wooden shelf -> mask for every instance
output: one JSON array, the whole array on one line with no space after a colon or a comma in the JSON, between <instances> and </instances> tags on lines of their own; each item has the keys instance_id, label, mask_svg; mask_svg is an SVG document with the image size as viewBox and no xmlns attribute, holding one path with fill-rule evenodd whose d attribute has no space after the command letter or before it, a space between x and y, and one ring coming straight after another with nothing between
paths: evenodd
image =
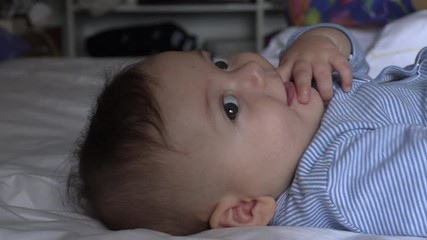
<instances>
[{"instance_id":1,"label":"wooden shelf","mask_svg":"<svg viewBox=\"0 0 427 240\"><path fill-rule=\"evenodd\" d=\"M113 12L134 13L198 13L202 12L221 13L244 12L254 12L258 10L269 11L281 11L283 10L281 6L267 2L264 2L261 7L254 3L237 3L215 4L153 4L141 5L123 4L117 7ZM74 11L83 11L88 10L81 7L76 6Z\"/></svg>"},{"instance_id":2,"label":"wooden shelf","mask_svg":"<svg viewBox=\"0 0 427 240\"><path fill-rule=\"evenodd\" d=\"M212 14L235 13L245 18L249 15L253 15L253 21L248 22L254 30L254 37L253 37L256 47L256 51L261 51L264 45L264 29L266 26L266 12L279 12L283 11L284 7L277 3L270 2L266 0L256 0L252 3L226 3L188 4L145 4L141 5L129 4L123 4L118 6L109 13L124 14L140 14L142 18L149 18L149 16L156 16L165 15L165 19L169 16L178 16L184 14L197 14L198 18L201 14L208 13ZM76 56L76 24L75 13L84 12L90 10L76 5L75 4L74 0L65 0L66 18L66 35L65 39L67 39L66 46L66 54L71 57Z\"/></svg>"},{"instance_id":3,"label":"wooden shelf","mask_svg":"<svg viewBox=\"0 0 427 240\"><path fill-rule=\"evenodd\" d=\"M256 4L209 4L197 5L195 4L191 5L183 4L181 5L139 5L135 6L131 5L122 5L115 10L118 12L143 12L148 13L146 12L167 13L187 13L210 12L218 13L225 12L252 12L256 10Z\"/></svg>"}]
</instances>

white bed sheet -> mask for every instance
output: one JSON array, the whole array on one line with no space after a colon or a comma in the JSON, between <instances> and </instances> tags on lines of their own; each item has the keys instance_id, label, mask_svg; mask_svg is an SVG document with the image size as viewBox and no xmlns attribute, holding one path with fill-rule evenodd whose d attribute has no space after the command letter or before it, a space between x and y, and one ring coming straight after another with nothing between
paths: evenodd
<instances>
[{"instance_id":1,"label":"white bed sheet","mask_svg":"<svg viewBox=\"0 0 427 240\"><path fill-rule=\"evenodd\" d=\"M106 229L97 221L75 211L67 203L64 189L69 169L70 154L74 146L74 143L86 121L87 115L95 96L102 85L103 69L123 62L123 60L111 59L91 59L87 58L69 59L51 59L16 59L0 63L0 239L14 240L79 239L151 239L156 240L225 239L247 240L256 239L419 239L400 237L374 236L334 230L296 227L260 227L211 230L187 237L174 237L163 233L141 229L114 232ZM391 60L391 54L403 65L410 63L416 53L411 49L421 48L421 46L409 44L411 51L400 51L397 47L402 48L402 44L393 43L393 25L390 25L380 36L368 56L372 53L370 61L375 64L382 55ZM426 11L410 19L411 26L417 27L418 37L420 33L417 19L427 19ZM402 58L395 54L407 54ZM388 43L379 45L382 41ZM387 39L381 37L386 35Z\"/></svg>"}]
</instances>

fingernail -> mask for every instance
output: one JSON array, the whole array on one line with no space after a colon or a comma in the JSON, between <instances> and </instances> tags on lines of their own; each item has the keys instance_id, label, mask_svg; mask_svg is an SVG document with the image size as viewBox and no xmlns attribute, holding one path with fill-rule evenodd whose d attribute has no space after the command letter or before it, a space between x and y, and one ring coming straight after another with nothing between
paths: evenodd
<instances>
[{"instance_id":1,"label":"fingernail","mask_svg":"<svg viewBox=\"0 0 427 240\"><path fill-rule=\"evenodd\" d=\"M307 103L309 101L309 97L308 94L303 94L299 96L299 102L303 103Z\"/></svg>"},{"instance_id":2,"label":"fingernail","mask_svg":"<svg viewBox=\"0 0 427 240\"><path fill-rule=\"evenodd\" d=\"M351 90L351 86L344 86L343 90L346 92L350 92Z\"/></svg>"}]
</instances>

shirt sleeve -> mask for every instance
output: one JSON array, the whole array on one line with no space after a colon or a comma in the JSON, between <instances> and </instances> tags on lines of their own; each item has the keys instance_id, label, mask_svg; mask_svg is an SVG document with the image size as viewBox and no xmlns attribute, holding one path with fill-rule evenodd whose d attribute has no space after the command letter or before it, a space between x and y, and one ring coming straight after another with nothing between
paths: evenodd
<instances>
[{"instance_id":1,"label":"shirt sleeve","mask_svg":"<svg viewBox=\"0 0 427 240\"><path fill-rule=\"evenodd\" d=\"M353 73L356 78L366 78L369 71L369 66L366 60L365 55L363 50L351 32L345 28L339 25L330 23L321 23L323 24L318 24L305 27L295 32L289 39L287 43L285 48L280 55L281 56L295 41L299 37L304 33L312 29L322 27L329 27L334 28L342 32L347 36L350 41L352 49L351 50L351 54L349 60Z\"/></svg>"}]
</instances>

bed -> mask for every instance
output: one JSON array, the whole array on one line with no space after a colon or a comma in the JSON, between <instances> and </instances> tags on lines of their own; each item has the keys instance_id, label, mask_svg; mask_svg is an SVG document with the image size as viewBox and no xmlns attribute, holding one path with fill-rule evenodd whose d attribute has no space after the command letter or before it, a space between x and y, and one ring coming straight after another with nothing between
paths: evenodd
<instances>
[{"instance_id":1,"label":"bed","mask_svg":"<svg viewBox=\"0 0 427 240\"><path fill-rule=\"evenodd\" d=\"M13 58L0 63L0 239L14 240L79 239L149 239L154 240L231 239L240 240L265 239L422 239L414 237L375 236L336 230L298 227L254 227L211 230L187 237L175 237L159 232L142 229L122 231L108 231L100 223L81 212L78 207L70 205L67 200L65 187L70 166L70 160L75 141L84 125L95 96L99 91L103 83L103 69L131 60L128 59L102 59L80 58L67 59L47 58ZM372 67L370 74L374 77L385 66L392 64L402 66L412 62L418 50L427 43L427 11L420 11L387 24L384 28L366 29L353 29L355 35L359 38L367 52L367 57ZM277 55L285 40L297 28L288 28L275 36L262 54L276 65Z\"/></svg>"}]
</instances>

